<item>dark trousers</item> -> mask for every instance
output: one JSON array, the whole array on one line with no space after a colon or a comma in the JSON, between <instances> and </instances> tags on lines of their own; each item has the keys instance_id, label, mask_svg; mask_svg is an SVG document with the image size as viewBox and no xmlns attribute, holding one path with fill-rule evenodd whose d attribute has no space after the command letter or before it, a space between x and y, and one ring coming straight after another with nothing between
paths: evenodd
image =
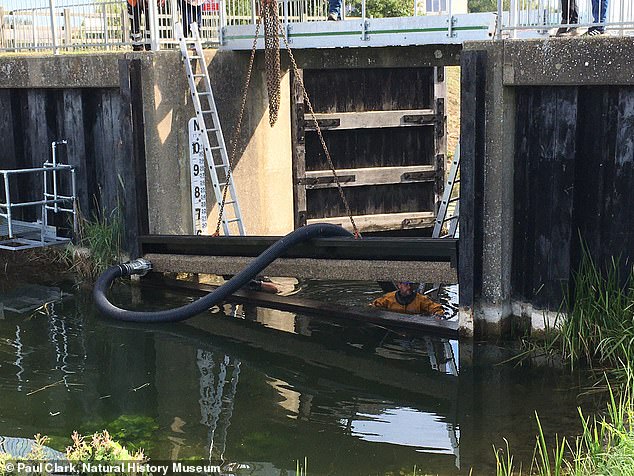
<instances>
[{"instance_id":1,"label":"dark trousers","mask_svg":"<svg viewBox=\"0 0 634 476\"><path fill-rule=\"evenodd\" d=\"M561 0L562 20L562 24L578 24L578 13L577 0Z\"/></svg>"},{"instance_id":2,"label":"dark trousers","mask_svg":"<svg viewBox=\"0 0 634 476\"><path fill-rule=\"evenodd\" d=\"M202 7L192 5L185 0L180 0L180 7L182 16L183 28L183 32L185 37L191 37L190 24L196 22L199 28L201 27L202 17Z\"/></svg>"},{"instance_id":3,"label":"dark trousers","mask_svg":"<svg viewBox=\"0 0 634 476\"><path fill-rule=\"evenodd\" d=\"M592 0L592 5L593 23L605 23L607 16L608 4L608 0ZM604 31L606 26L596 26L591 29L596 29L600 31Z\"/></svg>"},{"instance_id":4,"label":"dark trousers","mask_svg":"<svg viewBox=\"0 0 634 476\"><path fill-rule=\"evenodd\" d=\"M135 46L140 46L149 41L149 23L147 20L147 13L148 9L145 1L139 0L134 7L128 3L127 6L128 15L130 23L131 37L132 44ZM146 14L145 29L145 39L141 30L140 23L142 14Z\"/></svg>"}]
</instances>

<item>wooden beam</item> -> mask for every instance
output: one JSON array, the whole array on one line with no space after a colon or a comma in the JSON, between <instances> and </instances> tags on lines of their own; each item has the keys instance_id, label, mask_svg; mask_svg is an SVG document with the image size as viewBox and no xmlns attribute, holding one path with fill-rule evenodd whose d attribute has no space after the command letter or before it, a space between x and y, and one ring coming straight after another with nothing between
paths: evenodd
<instances>
[{"instance_id":1,"label":"wooden beam","mask_svg":"<svg viewBox=\"0 0 634 476\"><path fill-rule=\"evenodd\" d=\"M390 167L374 167L350 169L339 169L336 171L340 183L343 187L366 186L390 184L407 183L434 182L436 179L436 168L432 165L418 165L416 166ZM316 189L337 187L331 170L321 170L319 171L312 171L304 173L306 178L299 182L305 184L307 189Z\"/></svg>"},{"instance_id":2,"label":"wooden beam","mask_svg":"<svg viewBox=\"0 0 634 476\"><path fill-rule=\"evenodd\" d=\"M458 337L458 323L454 321L436 319L431 316L409 315L385 311L369 307L369 301L367 307L356 307L300 298L293 296L285 296L243 289L236 292L227 298L227 301L239 304L248 304L285 311L318 316L328 319L343 319L367 322L393 328L419 331L429 334L454 339ZM196 283L188 281L164 278L158 278L164 285L208 293L212 292L218 288L212 285Z\"/></svg>"},{"instance_id":3,"label":"wooden beam","mask_svg":"<svg viewBox=\"0 0 634 476\"><path fill-rule=\"evenodd\" d=\"M372 237L356 240L351 237L332 237L330 238L316 238L288 249L280 258L296 258L368 260L455 262L458 239L439 239L420 237ZM233 236L155 235L140 236L143 253L198 255L205 256L256 257L282 237L270 236Z\"/></svg>"},{"instance_id":4,"label":"wooden beam","mask_svg":"<svg viewBox=\"0 0 634 476\"><path fill-rule=\"evenodd\" d=\"M433 226L435 219L435 213L431 211L423 212L411 212L380 214L374 215L354 216L355 223L362 232L370 232L400 229L408 229L423 228ZM339 217L319 218L306 221L308 224L317 223L329 223L338 225L350 231L353 230L348 216L340 216Z\"/></svg>"},{"instance_id":5,"label":"wooden beam","mask_svg":"<svg viewBox=\"0 0 634 476\"><path fill-rule=\"evenodd\" d=\"M315 114L320 129L325 130L338 129L336 130L371 128L381 128L432 125L436 119L436 115L434 109L414 109L412 110L399 110L377 111L321 113ZM313 120L310 114L304 114L305 130L310 131L316 131Z\"/></svg>"},{"instance_id":6,"label":"wooden beam","mask_svg":"<svg viewBox=\"0 0 634 476\"><path fill-rule=\"evenodd\" d=\"M306 188L302 185L302 181L305 177L306 169L305 160L306 152L304 136L304 99L300 81L303 81L303 71L301 70L296 73L291 69L290 73L291 95L291 133L292 155L293 191L294 219L294 228L296 229L306 224Z\"/></svg>"}]
</instances>

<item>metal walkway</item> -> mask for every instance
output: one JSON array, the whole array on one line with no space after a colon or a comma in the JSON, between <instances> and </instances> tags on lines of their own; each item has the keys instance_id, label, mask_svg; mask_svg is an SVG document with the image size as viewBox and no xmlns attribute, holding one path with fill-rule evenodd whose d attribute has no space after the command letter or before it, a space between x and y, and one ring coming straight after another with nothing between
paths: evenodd
<instances>
[{"instance_id":1,"label":"metal walkway","mask_svg":"<svg viewBox=\"0 0 634 476\"><path fill-rule=\"evenodd\" d=\"M445 15L366 19L359 18L333 22L322 21L318 22L291 22L284 24L290 47L294 49L323 48L403 46L439 44L460 44L466 41L492 39L495 33L496 13L476 13L475 14ZM251 50L255 31L255 24L224 27L221 39L221 49L236 50ZM258 49L264 49L264 36L261 32L257 44Z\"/></svg>"}]
</instances>

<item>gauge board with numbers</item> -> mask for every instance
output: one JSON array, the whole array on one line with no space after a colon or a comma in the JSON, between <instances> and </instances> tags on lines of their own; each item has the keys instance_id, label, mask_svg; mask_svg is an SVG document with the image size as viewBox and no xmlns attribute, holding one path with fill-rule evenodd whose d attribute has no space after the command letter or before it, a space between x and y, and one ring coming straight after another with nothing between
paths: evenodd
<instances>
[{"instance_id":1,"label":"gauge board with numbers","mask_svg":"<svg viewBox=\"0 0 634 476\"><path fill-rule=\"evenodd\" d=\"M191 118L188 123L189 141L190 175L191 181L191 196L193 233L197 235L207 234L207 213L206 198L205 175L205 162L203 142L201 137L202 133L195 118Z\"/></svg>"}]
</instances>

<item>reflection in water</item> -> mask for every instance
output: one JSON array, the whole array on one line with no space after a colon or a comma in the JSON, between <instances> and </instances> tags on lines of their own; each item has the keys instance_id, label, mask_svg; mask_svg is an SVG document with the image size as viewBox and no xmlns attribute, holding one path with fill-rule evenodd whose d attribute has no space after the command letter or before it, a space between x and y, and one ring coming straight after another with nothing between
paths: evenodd
<instances>
[{"instance_id":1,"label":"reflection in water","mask_svg":"<svg viewBox=\"0 0 634 476\"><path fill-rule=\"evenodd\" d=\"M16 356L15 365L18 369L18 372L16 374L16 378L18 383L17 387L17 391L22 391L22 375L24 372L24 368L22 365L23 358L22 351L22 344L20 334L21 330L19 325L16 325L15 337L14 344L16 352Z\"/></svg>"},{"instance_id":2,"label":"reflection in water","mask_svg":"<svg viewBox=\"0 0 634 476\"><path fill-rule=\"evenodd\" d=\"M240 371L240 361L224 354L219 361L217 380L214 371L215 365L213 352L201 349L197 349L197 363L200 374L200 406L201 418L200 422L208 428L208 457L210 461L218 458L221 462L225 460L224 456L226 449L228 429L233 411ZM228 382L228 372L232 373ZM224 388L228 387L227 393Z\"/></svg>"},{"instance_id":3,"label":"reflection in water","mask_svg":"<svg viewBox=\"0 0 634 476\"><path fill-rule=\"evenodd\" d=\"M0 322L0 435L30 437L39 432L58 438L68 436L74 429L93 428L124 415L139 415L156 422L159 428L149 452L151 459L199 457L221 462L249 463L255 474L290 474L296 460L308 457L311 474L369 475L412 470L413 466L433 474L467 474L471 466L479 473L490 474L493 462L492 443L506 435L520 456L532 454L534 431L530 425L517 425L514 420L530 421L536 408L545 419L569 413L576 420L574 390L567 389L567 380L557 373L459 362L458 342L421 335L411 335L364 323L349 323L240 306L195 318L190 325L126 325L98 318L90 304L90 295L78 292L75 297L28 318L9 313ZM190 298L181 294L132 287L143 301L172 306ZM132 289L124 285L115 290L124 303ZM558 389L557 399L553 401L544 389ZM569 425L552 429L564 434Z\"/></svg>"}]
</instances>

